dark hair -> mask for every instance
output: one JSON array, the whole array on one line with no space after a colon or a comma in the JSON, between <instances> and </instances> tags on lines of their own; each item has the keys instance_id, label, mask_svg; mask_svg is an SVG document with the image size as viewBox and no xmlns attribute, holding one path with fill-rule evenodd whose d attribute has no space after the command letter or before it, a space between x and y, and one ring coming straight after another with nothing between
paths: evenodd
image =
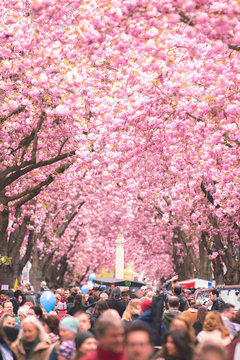
<instances>
[{"instance_id":1,"label":"dark hair","mask_svg":"<svg viewBox=\"0 0 240 360\"><path fill-rule=\"evenodd\" d=\"M38 315L40 319L42 319L43 315L43 313L41 307L38 305L36 305L29 308L32 309L35 313L37 317Z\"/></svg>"},{"instance_id":2,"label":"dark hair","mask_svg":"<svg viewBox=\"0 0 240 360\"><path fill-rule=\"evenodd\" d=\"M74 305L72 306L77 307L82 304L82 295L81 294L77 294L74 299Z\"/></svg>"},{"instance_id":3,"label":"dark hair","mask_svg":"<svg viewBox=\"0 0 240 360\"><path fill-rule=\"evenodd\" d=\"M92 317L98 318L105 310L109 309L109 307L106 301L107 300L98 300L91 314L91 318Z\"/></svg>"},{"instance_id":4,"label":"dark hair","mask_svg":"<svg viewBox=\"0 0 240 360\"><path fill-rule=\"evenodd\" d=\"M119 287L115 287L112 291L111 294L111 298L114 299L119 299L121 294L121 291Z\"/></svg>"},{"instance_id":5,"label":"dark hair","mask_svg":"<svg viewBox=\"0 0 240 360\"><path fill-rule=\"evenodd\" d=\"M222 303L220 307L219 311L222 313L226 311L228 312L230 309L235 308L233 307L235 306L230 303Z\"/></svg>"},{"instance_id":6,"label":"dark hair","mask_svg":"<svg viewBox=\"0 0 240 360\"><path fill-rule=\"evenodd\" d=\"M180 295L182 291L182 288L179 286L175 286L173 289L175 295Z\"/></svg>"},{"instance_id":7,"label":"dark hair","mask_svg":"<svg viewBox=\"0 0 240 360\"><path fill-rule=\"evenodd\" d=\"M146 333L148 335L150 344L153 344L151 336L151 332L149 328L144 324L140 322L136 322L131 325L126 327L125 332L125 343L127 343L128 335L134 332L136 332L140 331Z\"/></svg>"},{"instance_id":8,"label":"dark hair","mask_svg":"<svg viewBox=\"0 0 240 360\"><path fill-rule=\"evenodd\" d=\"M180 328L173 330L166 333L164 337L164 344L162 353L163 357L167 360L171 358L170 357L167 351L166 344L168 337L171 337L173 342L177 349L179 353L180 354L178 359L181 360L191 360L193 356L194 350L194 344L189 334L185 329Z\"/></svg>"},{"instance_id":9,"label":"dark hair","mask_svg":"<svg viewBox=\"0 0 240 360\"><path fill-rule=\"evenodd\" d=\"M205 318L208 312L207 308L205 306L201 306L198 310L197 315L197 320L203 325Z\"/></svg>"},{"instance_id":10,"label":"dark hair","mask_svg":"<svg viewBox=\"0 0 240 360\"><path fill-rule=\"evenodd\" d=\"M71 295L67 298L67 303L73 303L74 301L74 297L75 296Z\"/></svg>"},{"instance_id":11,"label":"dark hair","mask_svg":"<svg viewBox=\"0 0 240 360\"><path fill-rule=\"evenodd\" d=\"M213 295L217 295L218 298L219 296L219 291L216 289L212 289L212 291L211 289L209 293L212 293Z\"/></svg>"},{"instance_id":12,"label":"dark hair","mask_svg":"<svg viewBox=\"0 0 240 360\"><path fill-rule=\"evenodd\" d=\"M169 297L168 302L168 304L172 307L179 307L180 303L179 298L175 297L177 296L171 296L173 297Z\"/></svg>"},{"instance_id":13,"label":"dark hair","mask_svg":"<svg viewBox=\"0 0 240 360\"><path fill-rule=\"evenodd\" d=\"M53 333L57 335L59 335L59 320L57 316L55 315L48 315L47 317L43 318L43 323L45 323L49 328L51 333Z\"/></svg>"}]
</instances>

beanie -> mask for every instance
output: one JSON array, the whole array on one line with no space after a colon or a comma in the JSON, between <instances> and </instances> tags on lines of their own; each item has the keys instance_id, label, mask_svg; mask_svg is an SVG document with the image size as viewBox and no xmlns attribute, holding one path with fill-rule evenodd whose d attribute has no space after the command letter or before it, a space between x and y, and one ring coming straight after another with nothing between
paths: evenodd
<instances>
[{"instance_id":1,"label":"beanie","mask_svg":"<svg viewBox=\"0 0 240 360\"><path fill-rule=\"evenodd\" d=\"M79 323L78 319L77 319L73 317L67 317L61 320L59 327L62 328L63 328L70 331L74 333L77 333L78 331Z\"/></svg>"},{"instance_id":2,"label":"beanie","mask_svg":"<svg viewBox=\"0 0 240 360\"><path fill-rule=\"evenodd\" d=\"M93 334L91 332L87 331L85 331L77 333L76 338L75 336L75 340L76 348L79 349L82 344L87 338L92 338L90 337L94 338Z\"/></svg>"},{"instance_id":3,"label":"beanie","mask_svg":"<svg viewBox=\"0 0 240 360\"><path fill-rule=\"evenodd\" d=\"M67 308L66 302L64 298L61 298L59 302L58 301L57 310L66 310Z\"/></svg>"},{"instance_id":4,"label":"beanie","mask_svg":"<svg viewBox=\"0 0 240 360\"><path fill-rule=\"evenodd\" d=\"M71 359L76 349L75 342L71 340L66 340L61 343L57 351L57 354L62 356L63 357L67 359Z\"/></svg>"},{"instance_id":5,"label":"beanie","mask_svg":"<svg viewBox=\"0 0 240 360\"><path fill-rule=\"evenodd\" d=\"M14 292L12 290L8 290L7 289L6 294L9 298L13 298L14 296Z\"/></svg>"},{"instance_id":6,"label":"beanie","mask_svg":"<svg viewBox=\"0 0 240 360\"><path fill-rule=\"evenodd\" d=\"M143 313L144 312L148 310L151 309L152 305L152 300L146 299L148 300L144 300L140 305Z\"/></svg>"}]
</instances>

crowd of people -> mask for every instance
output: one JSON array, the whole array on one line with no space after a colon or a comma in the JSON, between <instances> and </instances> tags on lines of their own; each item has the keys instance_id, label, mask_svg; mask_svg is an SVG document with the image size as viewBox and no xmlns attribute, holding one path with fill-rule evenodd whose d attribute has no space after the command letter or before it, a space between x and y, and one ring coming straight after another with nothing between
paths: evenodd
<instances>
[{"instance_id":1,"label":"crowd of people","mask_svg":"<svg viewBox=\"0 0 240 360\"><path fill-rule=\"evenodd\" d=\"M160 290L154 292L151 286L141 289L121 289L112 285L105 289L96 285L88 294L81 294L80 288L76 287L65 289L48 289L47 284L42 281L40 291L35 293L30 284L18 287L17 291L9 290L0 290L0 360L11 360L15 359L24 360L122 360L240 360L240 311L236 311L232 304L224 302L216 289L212 289L209 296L212 303L210 310L195 300L191 291L181 288L178 282L179 277L175 276L163 284ZM47 313L41 305L41 295L47 291L52 291L56 299L55 307Z\"/></svg>"}]
</instances>

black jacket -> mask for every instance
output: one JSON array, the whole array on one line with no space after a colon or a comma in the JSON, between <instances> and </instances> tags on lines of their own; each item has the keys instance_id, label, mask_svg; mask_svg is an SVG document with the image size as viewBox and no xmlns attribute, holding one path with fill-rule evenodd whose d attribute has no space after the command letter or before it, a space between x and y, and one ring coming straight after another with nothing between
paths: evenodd
<instances>
[{"instance_id":1,"label":"black jacket","mask_svg":"<svg viewBox=\"0 0 240 360\"><path fill-rule=\"evenodd\" d=\"M164 296L165 295L161 294L153 297L152 302L152 339L155 346L160 346L162 343L162 318L164 306Z\"/></svg>"}]
</instances>

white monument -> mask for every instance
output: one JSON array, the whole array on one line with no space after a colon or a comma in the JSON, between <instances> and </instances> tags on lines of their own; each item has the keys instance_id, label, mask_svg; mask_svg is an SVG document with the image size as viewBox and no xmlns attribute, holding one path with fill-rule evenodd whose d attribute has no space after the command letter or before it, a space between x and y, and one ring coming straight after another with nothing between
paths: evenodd
<instances>
[{"instance_id":1,"label":"white monument","mask_svg":"<svg viewBox=\"0 0 240 360\"><path fill-rule=\"evenodd\" d=\"M121 279L123 279L124 275L124 239L122 231L121 231L118 236L116 240L116 249L115 268L115 277Z\"/></svg>"}]
</instances>

